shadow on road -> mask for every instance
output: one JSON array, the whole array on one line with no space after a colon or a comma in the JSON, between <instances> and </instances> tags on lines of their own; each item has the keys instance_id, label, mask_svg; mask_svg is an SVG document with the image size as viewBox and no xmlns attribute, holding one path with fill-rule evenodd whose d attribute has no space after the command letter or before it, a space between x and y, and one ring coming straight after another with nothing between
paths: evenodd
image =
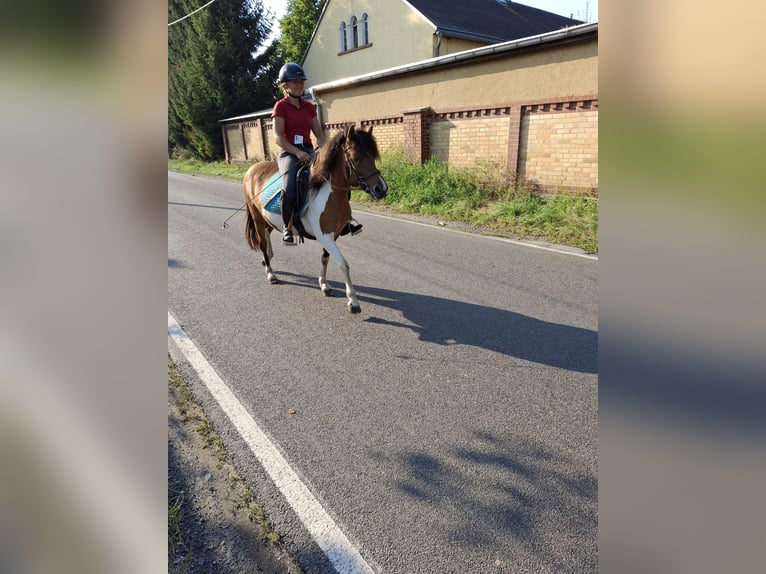
<instances>
[{"instance_id":1,"label":"shadow on road","mask_svg":"<svg viewBox=\"0 0 766 574\"><path fill-rule=\"evenodd\" d=\"M597 355L598 335L597 331L548 322L510 311L486 306L419 294L366 287L358 287L360 300L399 311L409 323L392 321L372 316L365 318L366 322L387 325L411 330L417 333L420 340L441 345L458 344L473 346L533 362L578 372L597 373Z\"/></svg>"},{"instance_id":2,"label":"shadow on road","mask_svg":"<svg viewBox=\"0 0 766 574\"><path fill-rule=\"evenodd\" d=\"M475 431L468 444L453 448L441 459L425 452L404 452L388 463L394 465L390 476L396 488L412 499L414 504L451 509L450 516L441 523L445 541L466 549L485 546L503 547L503 540L514 539L527 555L540 563L532 566L531 571L591 572L597 571L598 556L597 479L593 474L577 470L573 461L529 437L511 436L501 437L484 431Z\"/></svg>"}]
</instances>

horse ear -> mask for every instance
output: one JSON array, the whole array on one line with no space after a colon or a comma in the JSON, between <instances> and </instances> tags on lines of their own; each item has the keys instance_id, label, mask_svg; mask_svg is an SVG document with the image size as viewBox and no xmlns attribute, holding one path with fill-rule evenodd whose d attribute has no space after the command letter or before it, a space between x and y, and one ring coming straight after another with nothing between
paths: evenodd
<instances>
[{"instance_id":1,"label":"horse ear","mask_svg":"<svg viewBox=\"0 0 766 574\"><path fill-rule=\"evenodd\" d=\"M353 124L352 124L348 126L348 127L345 134L346 139L350 142L354 142L356 141L355 132L355 128Z\"/></svg>"},{"instance_id":2,"label":"horse ear","mask_svg":"<svg viewBox=\"0 0 766 574\"><path fill-rule=\"evenodd\" d=\"M371 135L373 130L373 125L370 125L367 130L367 133Z\"/></svg>"}]
</instances>

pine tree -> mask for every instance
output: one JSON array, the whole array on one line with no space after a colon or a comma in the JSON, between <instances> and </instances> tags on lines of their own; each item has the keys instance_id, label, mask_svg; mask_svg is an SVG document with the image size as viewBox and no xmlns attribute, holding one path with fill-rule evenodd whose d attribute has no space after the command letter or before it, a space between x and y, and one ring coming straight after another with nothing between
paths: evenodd
<instances>
[{"instance_id":1,"label":"pine tree","mask_svg":"<svg viewBox=\"0 0 766 574\"><path fill-rule=\"evenodd\" d=\"M275 53L278 49L276 41L255 56L270 34L272 24L260 0L218 0L211 5L168 29L168 149L186 149L198 158L206 160L222 158L224 150L219 119L252 112L272 105L277 95L275 84L277 72L273 63ZM203 5L201 0L168 0L169 23L188 14Z\"/></svg>"}]
</instances>

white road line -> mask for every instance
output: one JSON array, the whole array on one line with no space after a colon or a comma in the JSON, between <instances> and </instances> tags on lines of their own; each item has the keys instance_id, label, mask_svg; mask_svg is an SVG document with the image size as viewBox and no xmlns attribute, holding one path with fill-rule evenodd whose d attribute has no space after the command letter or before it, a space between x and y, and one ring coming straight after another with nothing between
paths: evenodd
<instances>
[{"instance_id":1,"label":"white road line","mask_svg":"<svg viewBox=\"0 0 766 574\"><path fill-rule=\"evenodd\" d=\"M374 574L373 570L367 563L328 514L251 416L208 362L168 310L168 334L184 355L245 441L316 542L339 574Z\"/></svg>"},{"instance_id":2,"label":"white road line","mask_svg":"<svg viewBox=\"0 0 766 574\"><path fill-rule=\"evenodd\" d=\"M477 237L509 243L521 246L533 248L594 260L598 260L598 256L582 253L564 248L560 248L501 237L481 234L477 233L471 233L449 228L402 218L393 217L359 209L355 207L354 212L399 222L403 222L427 227L436 230L456 233L469 234Z\"/></svg>"}]
</instances>

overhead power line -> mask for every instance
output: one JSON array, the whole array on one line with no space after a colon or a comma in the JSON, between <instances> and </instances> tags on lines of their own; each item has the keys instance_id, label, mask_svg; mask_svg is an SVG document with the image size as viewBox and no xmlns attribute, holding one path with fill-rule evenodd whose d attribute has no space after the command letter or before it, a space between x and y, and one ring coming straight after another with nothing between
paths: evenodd
<instances>
[{"instance_id":1,"label":"overhead power line","mask_svg":"<svg viewBox=\"0 0 766 574\"><path fill-rule=\"evenodd\" d=\"M199 8L184 16L168 24L168 28L169 27L180 22L185 19L202 10L217 0L211 0Z\"/></svg>"}]
</instances>

